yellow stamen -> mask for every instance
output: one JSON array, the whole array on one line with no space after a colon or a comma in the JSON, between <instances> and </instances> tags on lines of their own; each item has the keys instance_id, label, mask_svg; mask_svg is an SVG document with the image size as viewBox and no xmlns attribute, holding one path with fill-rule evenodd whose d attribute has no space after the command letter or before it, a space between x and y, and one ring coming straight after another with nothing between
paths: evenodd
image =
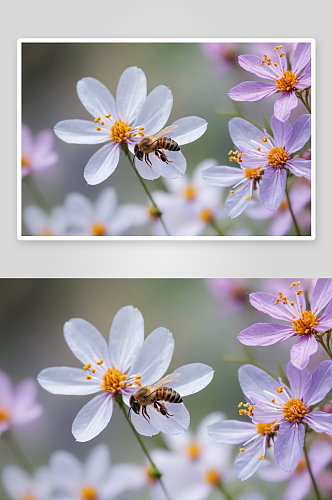
<instances>
[{"instance_id":1,"label":"yellow stamen","mask_svg":"<svg viewBox=\"0 0 332 500\"><path fill-rule=\"evenodd\" d=\"M205 474L205 478L208 483L214 485L219 484L221 479L220 475L217 470L213 469L211 469Z\"/></svg>"},{"instance_id":2,"label":"yellow stamen","mask_svg":"<svg viewBox=\"0 0 332 500\"><path fill-rule=\"evenodd\" d=\"M23 155L21 160L22 162L22 168L26 168L29 167L30 163L30 160L28 156L24 155Z\"/></svg>"},{"instance_id":3,"label":"yellow stamen","mask_svg":"<svg viewBox=\"0 0 332 500\"><path fill-rule=\"evenodd\" d=\"M193 443L188 446L187 451L188 456L193 460L196 460L201 454L202 450L200 446L196 443Z\"/></svg>"},{"instance_id":4,"label":"yellow stamen","mask_svg":"<svg viewBox=\"0 0 332 500\"><path fill-rule=\"evenodd\" d=\"M292 71L285 71L284 76L275 80L278 90L282 92L289 92L294 90L295 86L298 82L297 77ZM280 55L280 57L285 54Z\"/></svg>"},{"instance_id":5,"label":"yellow stamen","mask_svg":"<svg viewBox=\"0 0 332 500\"><path fill-rule=\"evenodd\" d=\"M208 209L205 209L200 212L200 217L203 221L208 223L212 221L213 219L213 215L212 211Z\"/></svg>"},{"instance_id":6,"label":"yellow stamen","mask_svg":"<svg viewBox=\"0 0 332 500\"><path fill-rule=\"evenodd\" d=\"M275 432L275 428L274 425L276 421L269 423L258 423L256 424L257 426L256 432L259 434L271 434Z\"/></svg>"},{"instance_id":7,"label":"yellow stamen","mask_svg":"<svg viewBox=\"0 0 332 500\"><path fill-rule=\"evenodd\" d=\"M245 177L248 178L259 179L263 172L262 169L261 171L262 167L257 167L259 168L247 169L246 167L245 172Z\"/></svg>"},{"instance_id":8,"label":"yellow stamen","mask_svg":"<svg viewBox=\"0 0 332 500\"><path fill-rule=\"evenodd\" d=\"M195 187L193 186L187 186L184 191L184 195L186 199L190 200L194 199L197 193L197 191Z\"/></svg>"},{"instance_id":9,"label":"yellow stamen","mask_svg":"<svg viewBox=\"0 0 332 500\"><path fill-rule=\"evenodd\" d=\"M274 167L281 167L285 165L288 159L288 158L287 154L283 148L279 147L275 147L269 151L268 156L267 154L267 159L270 165Z\"/></svg>"},{"instance_id":10,"label":"yellow stamen","mask_svg":"<svg viewBox=\"0 0 332 500\"><path fill-rule=\"evenodd\" d=\"M101 360L95 363L98 365L102 365L104 361L104 360L101 359Z\"/></svg>"},{"instance_id":11,"label":"yellow stamen","mask_svg":"<svg viewBox=\"0 0 332 500\"><path fill-rule=\"evenodd\" d=\"M89 363L85 366L84 367L85 372L86 371L90 368L91 368L91 363Z\"/></svg>"},{"instance_id":12,"label":"yellow stamen","mask_svg":"<svg viewBox=\"0 0 332 500\"><path fill-rule=\"evenodd\" d=\"M228 154L229 155L231 155L233 152L231 149Z\"/></svg>"},{"instance_id":13,"label":"yellow stamen","mask_svg":"<svg viewBox=\"0 0 332 500\"><path fill-rule=\"evenodd\" d=\"M276 393L279 394L283 392L283 386L281 386L277 389Z\"/></svg>"},{"instance_id":14,"label":"yellow stamen","mask_svg":"<svg viewBox=\"0 0 332 500\"><path fill-rule=\"evenodd\" d=\"M91 380L92 377L90 375L86 375L86 379L89 380Z\"/></svg>"},{"instance_id":15,"label":"yellow stamen","mask_svg":"<svg viewBox=\"0 0 332 500\"><path fill-rule=\"evenodd\" d=\"M94 119L95 124L96 123L100 121L99 120L102 118L100 116Z\"/></svg>"},{"instance_id":16,"label":"yellow stamen","mask_svg":"<svg viewBox=\"0 0 332 500\"><path fill-rule=\"evenodd\" d=\"M303 403L299 398L293 398L288 401L285 404L282 410L286 420L291 421L296 421L298 422L302 420L306 413L306 407Z\"/></svg>"},{"instance_id":17,"label":"yellow stamen","mask_svg":"<svg viewBox=\"0 0 332 500\"><path fill-rule=\"evenodd\" d=\"M98 494L94 487L92 486L84 486L80 491L80 498L83 500L97 500L98 498Z\"/></svg>"},{"instance_id":18,"label":"yellow stamen","mask_svg":"<svg viewBox=\"0 0 332 500\"><path fill-rule=\"evenodd\" d=\"M264 458L263 455L260 455L259 458L261 460Z\"/></svg>"},{"instance_id":19,"label":"yellow stamen","mask_svg":"<svg viewBox=\"0 0 332 500\"><path fill-rule=\"evenodd\" d=\"M108 114L104 116L107 118L108 118L112 115L111 114L111 113Z\"/></svg>"},{"instance_id":20,"label":"yellow stamen","mask_svg":"<svg viewBox=\"0 0 332 500\"><path fill-rule=\"evenodd\" d=\"M111 140L116 142L121 143L125 142L131 135L132 128L120 119L119 121L115 121L115 122L111 129L110 138Z\"/></svg>"},{"instance_id":21,"label":"yellow stamen","mask_svg":"<svg viewBox=\"0 0 332 500\"><path fill-rule=\"evenodd\" d=\"M297 473L301 472L305 469L307 468L306 462L304 458L302 457L301 457L300 461L294 472Z\"/></svg>"},{"instance_id":22,"label":"yellow stamen","mask_svg":"<svg viewBox=\"0 0 332 500\"><path fill-rule=\"evenodd\" d=\"M245 199L248 201L252 198L249 196Z\"/></svg>"},{"instance_id":23,"label":"yellow stamen","mask_svg":"<svg viewBox=\"0 0 332 500\"><path fill-rule=\"evenodd\" d=\"M315 333L315 327L318 323L316 316L310 311L304 311L302 314L302 318L294 321L292 321L293 325L293 328L296 332L296 334L301 335L308 335L314 333Z\"/></svg>"},{"instance_id":24,"label":"yellow stamen","mask_svg":"<svg viewBox=\"0 0 332 500\"><path fill-rule=\"evenodd\" d=\"M99 131L102 129L98 126L97 128L96 126L96 130Z\"/></svg>"},{"instance_id":25,"label":"yellow stamen","mask_svg":"<svg viewBox=\"0 0 332 500\"><path fill-rule=\"evenodd\" d=\"M116 393L125 387L131 385L124 382L127 378L127 376L122 374L122 372L118 370L113 366L113 368L108 368L106 373L103 376L103 381L101 385L103 391L111 393ZM139 381L140 376L137 376L134 383L138 386L141 385Z\"/></svg>"},{"instance_id":26,"label":"yellow stamen","mask_svg":"<svg viewBox=\"0 0 332 500\"><path fill-rule=\"evenodd\" d=\"M231 189L230 194L234 194L234 190L232 190Z\"/></svg>"},{"instance_id":27,"label":"yellow stamen","mask_svg":"<svg viewBox=\"0 0 332 500\"><path fill-rule=\"evenodd\" d=\"M242 453L246 452L245 451L244 447L243 449L242 447L239 451Z\"/></svg>"},{"instance_id":28,"label":"yellow stamen","mask_svg":"<svg viewBox=\"0 0 332 500\"><path fill-rule=\"evenodd\" d=\"M104 236L107 234L106 227L101 223L97 223L93 224L91 229L93 236Z\"/></svg>"},{"instance_id":29,"label":"yellow stamen","mask_svg":"<svg viewBox=\"0 0 332 500\"><path fill-rule=\"evenodd\" d=\"M268 139L266 135L262 140L262 143L266 143Z\"/></svg>"},{"instance_id":30,"label":"yellow stamen","mask_svg":"<svg viewBox=\"0 0 332 500\"><path fill-rule=\"evenodd\" d=\"M0 423L3 422L8 421L10 416L8 410L4 408L0 408Z\"/></svg>"},{"instance_id":31,"label":"yellow stamen","mask_svg":"<svg viewBox=\"0 0 332 500\"><path fill-rule=\"evenodd\" d=\"M243 406L243 402L242 402L238 404L238 408L241 408Z\"/></svg>"}]
</instances>

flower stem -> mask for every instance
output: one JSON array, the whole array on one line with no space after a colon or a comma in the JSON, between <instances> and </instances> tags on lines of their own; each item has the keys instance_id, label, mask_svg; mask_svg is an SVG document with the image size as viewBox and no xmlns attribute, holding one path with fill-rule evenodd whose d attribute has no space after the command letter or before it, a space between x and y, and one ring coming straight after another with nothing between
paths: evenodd
<instances>
[{"instance_id":1,"label":"flower stem","mask_svg":"<svg viewBox=\"0 0 332 500\"><path fill-rule=\"evenodd\" d=\"M150 455L140 435L136 430L129 417L125 406L123 402L122 396L116 394L115 399L123 413L129 425L133 431L143 451L150 463L154 470L155 476L159 481L164 493L167 500L171 500L163 482L161 479L162 475Z\"/></svg>"},{"instance_id":2,"label":"flower stem","mask_svg":"<svg viewBox=\"0 0 332 500\"><path fill-rule=\"evenodd\" d=\"M315 479L312 472L311 467L309 460L305 442L304 443L304 452L307 465L308 471L310 475L314 489L317 499L318 500L322 500L322 498L319 490Z\"/></svg>"},{"instance_id":3,"label":"flower stem","mask_svg":"<svg viewBox=\"0 0 332 500\"><path fill-rule=\"evenodd\" d=\"M299 92L298 91L297 96L303 104L309 113L311 114L311 109L309 103L304 100L302 95L303 94Z\"/></svg>"},{"instance_id":4,"label":"flower stem","mask_svg":"<svg viewBox=\"0 0 332 500\"><path fill-rule=\"evenodd\" d=\"M11 431L8 431L3 434L3 438L6 443L8 448L10 449L12 454L15 458L18 464L19 464L24 468L31 473L33 472L33 468L25 454L21 448L14 435Z\"/></svg>"},{"instance_id":5,"label":"flower stem","mask_svg":"<svg viewBox=\"0 0 332 500\"><path fill-rule=\"evenodd\" d=\"M210 219L212 220L209 222L211 226L216 232L218 236L224 236L223 232L220 229L216 223L214 219Z\"/></svg>"},{"instance_id":6,"label":"flower stem","mask_svg":"<svg viewBox=\"0 0 332 500\"><path fill-rule=\"evenodd\" d=\"M167 236L171 236L164 222L162 217L162 213L159 209L154 200L146 184L136 168L130 154L127 144L122 144L122 146L121 147L129 161L129 162L136 174L144 190L151 202L157 213L161 215L158 215L158 216L164 229Z\"/></svg>"},{"instance_id":7,"label":"flower stem","mask_svg":"<svg viewBox=\"0 0 332 500\"><path fill-rule=\"evenodd\" d=\"M326 345L323 338L321 337L320 336L318 341L322 346L328 355L331 359L332 361L332 353L330 348L329 345Z\"/></svg>"},{"instance_id":8,"label":"flower stem","mask_svg":"<svg viewBox=\"0 0 332 500\"><path fill-rule=\"evenodd\" d=\"M299 227L295 216L291 205L288 189L287 183L288 179L288 175L287 175L285 191L286 196L288 205L292 218L296 232L298 236L302 236L301 232Z\"/></svg>"},{"instance_id":9,"label":"flower stem","mask_svg":"<svg viewBox=\"0 0 332 500\"><path fill-rule=\"evenodd\" d=\"M225 489L222 483L220 482L218 482L217 485L218 489L222 492L223 496L228 500L232 500L232 498L230 494Z\"/></svg>"},{"instance_id":10,"label":"flower stem","mask_svg":"<svg viewBox=\"0 0 332 500\"><path fill-rule=\"evenodd\" d=\"M31 193L35 199L35 200L42 208L48 212L50 212L50 208L48 203L45 199L43 195L35 182L30 174L29 174L23 178L23 180L28 186Z\"/></svg>"}]
</instances>

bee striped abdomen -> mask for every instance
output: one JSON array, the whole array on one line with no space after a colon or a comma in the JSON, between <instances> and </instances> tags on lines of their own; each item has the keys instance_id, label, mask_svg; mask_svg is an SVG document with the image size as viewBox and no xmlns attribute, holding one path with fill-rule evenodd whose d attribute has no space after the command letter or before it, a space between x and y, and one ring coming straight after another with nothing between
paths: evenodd
<instances>
[{"instance_id":1,"label":"bee striped abdomen","mask_svg":"<svg viewBox=\"0 0 332 500\"><path fill-rule=\"evenodd\" d=\"M173 389L170 388L165 386L159 389L156 394L156 399L166 401L172 403L180 403L183 401L182 398L178 392Z\"/></svg>"},{"instance_id":2,"label":"bee striped abdomen","mask_svg":"<svg viewBox=\"0 0 332 500\"><path fill-rule=\"evenodd\" d=\"M170 138L166 137L163 137L158 140L157 148L162 149L170 151L178 151L181 149L180 148L177 142Z\"/></svg>"}]
</instances>

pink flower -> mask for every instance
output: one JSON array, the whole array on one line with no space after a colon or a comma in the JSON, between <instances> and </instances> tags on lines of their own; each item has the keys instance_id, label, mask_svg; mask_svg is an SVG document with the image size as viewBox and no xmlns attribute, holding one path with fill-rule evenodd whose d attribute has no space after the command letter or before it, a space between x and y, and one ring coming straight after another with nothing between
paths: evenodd
<instances>
[{"instance_id":1,"label":"pink flower","mask_svg":"<svg viewBox=\"0 0 332 500\"><path fill-rule=\"evenodd\" d=\"M224 314L229 315L238 314L244 310L247 302L247 280L242 278L211 278L207 280L208 287L212 294L213 294L221 299Z\"/></svg>"},{"instance_id":2,"label":"pink flower","mask_svg":"<svg viewBox=\"0 0 332 500\"><path fill-rule=\"evenodd\" d=\"M21 153L22 159L22 177L24 177L33 171L37 171L53 165L58 161L58 154L52 150L54 143L54 136L51 130L44 130L38 133L34 139L29 128L24 124L22 124L22 149Z\"/></svg>"},{"instance_id":3,"label":"pink flower","mask_svg":"<svg viewBox=\"0 0 332 500\"><path fill-rule=\"evenodd\" d=\"M201 46L202 51L206 57L210 59L215 63L215 67L217 71L221 74L229 73L235 68L236 58L237 60L236 51L236 44L230 43L202 43Z\"/></svg>"}]
</instances>

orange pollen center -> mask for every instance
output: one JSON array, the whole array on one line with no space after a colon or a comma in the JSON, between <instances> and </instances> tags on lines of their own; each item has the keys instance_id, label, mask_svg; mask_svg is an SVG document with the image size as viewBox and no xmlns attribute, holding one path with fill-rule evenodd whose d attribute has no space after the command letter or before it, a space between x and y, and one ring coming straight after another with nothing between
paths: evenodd
<instances>
[{"instance_id":1,"label":"orange pollen center","mask_svg":"<svg viewBox=\"0 0 332 500\"><path fill-rule=\"evenodd\" d=\"M217 470L213 469L211 469L205 474L205 478L208 483L214 485L220 483L221 478L219 473Z\"/></svg>"},{"instance_id":2,"label":"orange pollen center","mask_svg":"<svg viewBox=\"0 0 332 500\"><path fill-rule=\"evenodd\" d=\"M111 128L110 139L113 141L120 143L126 142L126 141L131 135L132 127L129 126L124 122L120 119L119 121L115 121L114 125Z\"/></svg>"},{"instance_id":3,"label":"orange pollen center","mask_svg":"<svg viewBox=\"0 0 332 500\"><path fill-rule=\"evenodd\" d=\"M295 86L298 82L297 77L292 71L286 71L283 77L281 78L276 79L276 84L279 91L284 92L289 92L294 90Z\"/></svg>"},{"instance_id":4,"label":"orange pollen center","mask_svg":"<svg viewBox=\"0 0 332 500\"><path fill-rule=\"evenodd\" d=\"M30 163L30 161L28 157L24 155L22 155L22 168L26 168L29 167Z\"/></svg>"},{"instance_id":5,"label":"orange pollen center","mask_svg":"<svg viewBox=\"0 0 332 500\"><path fill-rule=\"evenodd\" d=\"M307 466L304 458L302 456L301 459L299 463L294 472L298 473L303 471L303 470L307 468Z\"/></svg>"},{"instance_id":6,"label":"orange pollen center","mask_svg":"<svg viewBox=\"0 0 332 500\"><path fill-rule=\"evenodd\" d=\"M41 232L40 236L52 236L52 233L48 231L46 231L42 233Z\"/></svg>"},{"instance_id":7,"label":"orange pollen center","mask_svg":"<svg viewBox=\"0 0 332 500\"><path fill-rule=\"evenodd\" d=\"M27 495L29 496L25 496L20 500L36 500L34 499L36 498L31 495Z\"/></svg>"},{"instance_id":8,"label":"orange pollen center","mask_svg":"<svg viewBox=\"0 0 332 500\"><path fill-rule=\"evenodd\" d=\"M103 376L103 381L101 385L103 391L111 393L118 393L119 391L127 386L132 386L134 382L136 385L141 386L140 380L141 376L136 374L134 381L127 383L127 376L123 374L113 366L114 369L108 368L106 372Z\"/></svg>"},{"instance_id":9,"label":"orange pollen center","mask_svg":"<svg viewBox=\"0 0 332 500\"><path fill-rule=\"evenodd\" d=\"M275 420L274 422L268 423L258 423L256 432L259 434L272 434L276 430L274 425L276 422Z\"/></svg>"},{"instance_id":10,"label":"orange pollen center","mask_svg":"<svg viewBox=\"0 0 332 500\"><path fill-rule=\"evenodd\" d=\"M96 223L92 225L92 232L94 236L105 236L106 234L106 230L105 226L101 223Z\"/></svg>"},{"instance_id":11,"label":"orange pollen center","mask_svg":"<svg viewBox=\"0 0 332 500\"><path fill-rule=\"evenodd\" d=\"M270 165L274 167L280 167L286 164L288 158L287 154L282 147L275 147L269 151L268 156L267 154L267 159Z\"/></svg>"},{"instance_id":12,"label":"orange pollen center","mask_svg":"<svg viewBox=\"0 0 332 500\"><path fill-rule=\"evenodd\" d=\"M287 201L284 198L281 204L278 209L278 211L285 211L287 209L288 205Z\"/></svg>"},{"instance_id":13,"label":"orange pollen center","mask_svg":"<svg viewBox=\"0 0 332 500\"><path fill-rule=\"evenodd\" d=\"M193 460L196 460L201 454L201 448L197 443L193 443L188 446L187 451L188 456Z\"/></svg>"},{"instance_id":14,"label":"orange pollen center","mask_svg":"<svg viewBox=\"0 0 332 500\"><path fill-rule=\"evenodd\" d=\"M301 335L307 335L311 334L315 332L314 328L318 323L316 316L310 311L304 311L302 314L302 318L298 320L292 321L293 324L293 328L296 332L296 334Z\"/></svg>"},{"instance_id":15,"label":"orange pollen center","mask_svg":"<svg viewBox=\"0 0 332 500\"><path fill-rule=\"evenodd\" d=\"M212 221L213 219L213 214L210 209L205 209L200 212L200 217L203 221L208 223Z\"/></svg>"},{"instance_id":16,"label":"orange pollen center","mask_svg":"<svg viewBox=\"0 0 332 500\"><path fill-rule=\"evenodd\" d=\"M262 169L262 167L258 167L258 168L249 169L245 169L245 177L248 178L258 179L262 174L264 172L260 169Z\"/></svg>"},{"instance_id":17,"label":"orange pollen center","mask_svg":"<svg viewBox=\"0 0 332 500\"><path fill-rule=\"evenodd\" d=\"M299 421L305 416L306 412L306 408L302 401L298 398L293 398L288 401L285 404L282 410L286 420L291 421Z\"/></svg>"},{"instance_id":18,"label":"orange pollen center","mask_svg":"<svg viewBox=\"0 0 332 500\"><path fill-rule=\"evenodd\" d=\"M86 486L82 488L81 488L80 492L81 498L83 500L97 500L98 498L98 494L94 487L92 486Z\"/></svg>"},{"instance_id":19,"label":"orange pollen center","mask_svg":"<svg viewBox=\"0 0 332 500\"><path fill-rule=\"evenodd\" d=\"M196 188L192 186L187 186L184 191L184 195L186 199L191 200L195 198L197 192Z\"/></svg>"},{"instance_id":20,"label":"orange pollen center","mask_svg":"<svg viewBox=\"0 0 332 500\"><path fill-rule=\"evenodd\" d=\"M8 421L9 419L9 412L4 408L0 408L0 422Z\"/></svg>"}]
</instances>

